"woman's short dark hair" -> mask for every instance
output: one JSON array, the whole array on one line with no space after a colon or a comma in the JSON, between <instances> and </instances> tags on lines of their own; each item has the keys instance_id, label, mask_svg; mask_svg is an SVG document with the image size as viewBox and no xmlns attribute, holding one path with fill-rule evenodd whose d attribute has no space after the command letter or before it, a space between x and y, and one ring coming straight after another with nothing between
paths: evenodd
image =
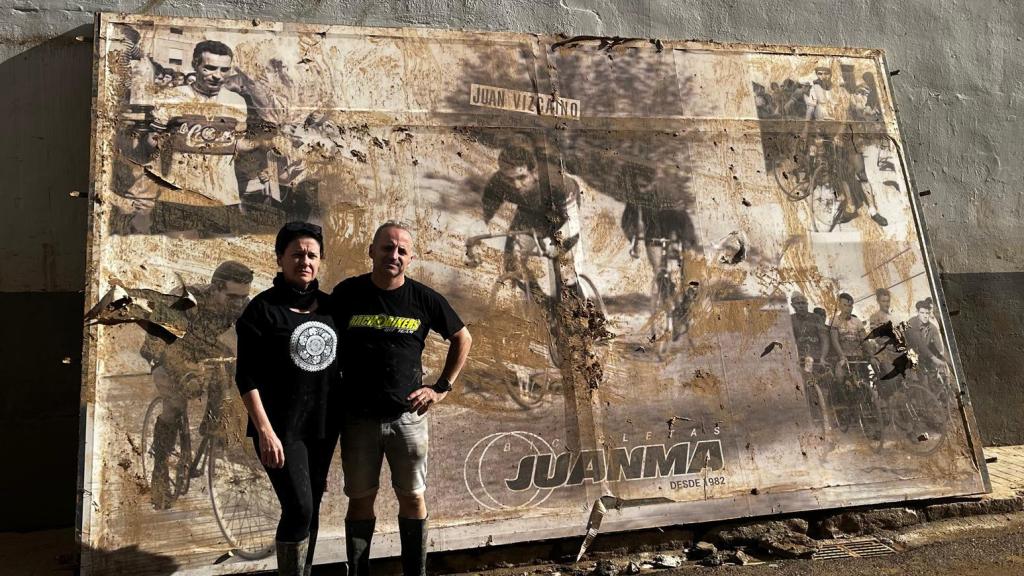
<instances>
[{"instance_id":1,"label":"woman's short dark hair","mask_svg":"<svg viewBox=\"0 0 1024 576\"><path fill-rule=\"evenodd\" d=\"M321 252L320 256L323 258L324 248L322 228L318 225L307 222L297 221L293 221L285 224L278 232L275 242L275 252L278 257L282 256L290 243L297 238L309 237L317 241Z\"/></svg>"}]
</instances>

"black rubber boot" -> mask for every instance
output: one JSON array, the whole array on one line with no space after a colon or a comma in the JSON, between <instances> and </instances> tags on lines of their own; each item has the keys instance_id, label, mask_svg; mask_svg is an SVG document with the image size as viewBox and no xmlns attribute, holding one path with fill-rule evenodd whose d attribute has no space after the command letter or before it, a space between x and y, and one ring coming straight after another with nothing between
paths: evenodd
<instances>
[{"instance_id":1,"label":"black rubber boot","mask_svg":"<svg viewBox=\"0 0 1024 576\"><path fill-rule=\"evenodd\" d=\"M318 529L311 529L308 539L308 544L305 562L304 570L302 573L303 576L310 576L311 574L318 533Z\"/></svg>"},{"instance_id":2,"label":"black rubber boot","mask_svg":"<svg viewBox=\"0 0 1024 576\"><path fill-rule=\"evenodd\" d=\"M308 538L298 542L290 542L276 541L276 548L279 576L302 576L304 571L304 567L307 554Z\"/></svg>"},{"instance_id":3,"label":"black rubber boot","mask_svg":"<svg viewBox=\"0 0 1024 576\"><path fill-rule=\"evenodd\" d=\"M427 534L427 519L411 519L398 517L401 548L401 558L404 576L426 576Z\"/></svg>"},{"instance_id":4,"label":"black rubber boot","mask_svg":"<svg viewBox=\"0 0 1024 576\"><path fill-rule=\"evenodd\" d=\"M174 421L158 417L154 426L152 445L152 454L153 466L150 480L151 500L155 510L164 510L170 507L174 500L176 495L171 483L168 459L175 445L177 432Z\"/></svg>"},{"instance_id":5,"label":"black rubber boot","mask_svg":"<svg viewBox=\"0 0 1024 576\"><path fill-rule=\"evenodd\" d=\"M348 563L348 576L366 576L370 575L369 566L370 551L376 518L367 520L345 520L345 528L346 548Z\"/></svg>"}]
</instances>

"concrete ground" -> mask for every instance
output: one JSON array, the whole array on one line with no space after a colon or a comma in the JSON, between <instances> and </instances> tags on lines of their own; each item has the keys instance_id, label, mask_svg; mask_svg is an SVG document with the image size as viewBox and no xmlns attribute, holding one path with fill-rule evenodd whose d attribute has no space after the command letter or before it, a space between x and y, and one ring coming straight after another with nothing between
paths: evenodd
<instances>
[{"instance_id":1,"label":"concrete ground","mask_svg":"<svg viewBox=\"0 0 1024 576\"><path fill-rule=\"evenodd\" d=\"M893 552L873 557L779 560L750 549L750 564L706 567L684 559L683 542L694 533L684 528L653 532L651 545L641 552L620 535L599 535L593 552L576 565L564 561L580 544L572 539L557 543L542 543L506 548L511 564L501 561L501 551L488 551L487 557L469 551L435 556L434 566L450 574L497 576L611 576L628 574L631 561L640 569L640 576L673 576L677 574L798 575L907 575L1024 576L1024 446L985 448L986 457L994 460L988 465L994 491L979 499L951 501L894 509L898 514L876 514L877 510L847 513L842 517L861 516L860 526L871 526L873 514L891 523L860 537L818 541L831 547L864 552L864 542ZM0 533L0 575L74 575L74 531L69 529L27 533ZM375 573L383 575L400 573L397 561L375 562ZM345 574L343 565L316 566L315 576L333 576ZM649 563L660 554L671 564L679 562L677 568L653 569ZM529 562L528 558L561 558L563 562ZM902 527L892 525L893 517Z\"/></svg>"},{"instance_id":2,"label":"concrete ground","mask_svg":"<svg viewBox=\"0 0 1024 576\"><path fill-rule=\"evenodd\" d=\"M819 575L870 576L1011 576L1024 575L1024 512L950 519L920 525L902 532L893 539L894 547L901 550L894 554L870 558L852 558L837 560L792 560L770 561L745 566L727 565L711 568L689 563L676 569L651 571L645 569L639 574L665 576L700 574L730 574L738 576L815 576ZM469 573L490 576L550 576L557 573L566 576L594 573L595 562L587 561L572 569L565 565L547 564ZM640 556L626 556L608 559L620 569Z\"/></svg>"}]
</instances>

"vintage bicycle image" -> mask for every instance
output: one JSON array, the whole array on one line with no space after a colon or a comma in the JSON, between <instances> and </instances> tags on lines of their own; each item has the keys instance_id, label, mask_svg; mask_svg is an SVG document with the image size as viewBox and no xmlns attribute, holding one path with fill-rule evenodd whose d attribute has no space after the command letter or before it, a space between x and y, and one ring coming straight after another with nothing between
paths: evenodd
<instances>
[{"instance_id":1,"label":"vintage bicycle image","mask_svg":"<svg viewBox=\"0 0 1024 576\"><path fill-rule=\"evenodd\" d=\"M138 358L126 353L121 361L144 370L112 376L124 392L141 385L152 390L152 399L141 415L123 414L124 422L136 422L137 428L129 431L135 462L122 461L124 472L135 470L135 481L146 486L154 522L170 521L176 516L207 506L221 533L223 550L250 559L261 559L272 554L274 533L280 511L260 462L244 435L247 416L235 392L234 379L233 323L249 296L253 272L238 262L224 261L215 268L209 283L181 286L177 295L117 287L87 317L91 322L108 323L115 317L131 317L132 324L117 327L124 342L135 342ZM128 407L124 394L114 406L120 411Z\"/></svg>"},{"instance_id":2,"label":"vintage bicycle image","mask_svg":"<svg viewBox=\"0 0 1024 576\"><path fill-rule=\"evenodd\" d=\"M765 166L780 191L787 200L803 207L814 232L831 232L845 227L863 216L883 232L895 214L891 202L893 195L903 191L895 147L886 135L869 127L882 121L879 81L875 71L838 58L821 58L784 73L780 67L761 69L752 84L758 118L769 121L762 126L765 143Z\"/></svg>"}]
</instances>

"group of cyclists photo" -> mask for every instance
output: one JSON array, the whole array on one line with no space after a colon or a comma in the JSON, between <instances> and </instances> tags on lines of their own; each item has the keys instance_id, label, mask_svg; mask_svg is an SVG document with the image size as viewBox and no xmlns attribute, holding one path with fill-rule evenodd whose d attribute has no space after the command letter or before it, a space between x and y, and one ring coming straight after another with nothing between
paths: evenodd
<instances>
[{"instance_id":1,"label":"group of cyclists photo","mask_svg":"<svg viewBox=\"0 0 1024 576\"><path fill-rule=\"evenodd\" d=\"M798 290L790 294L791 319L800 373L812 420L825 440L834 444L852 430L879 450L889 441L898 441L912 452L930 453L942 445L955 397L952 393L949 369L938 325L934 321L934 304L930 297L914 302L915 315L902 321L892 313L892 294L889 289L881 288L874 293L875 309L866 319L856 316L854 296L844 292L837 295L831 318L823 307L810 308L808 298Z\"/></svg>"}]
</instances>

